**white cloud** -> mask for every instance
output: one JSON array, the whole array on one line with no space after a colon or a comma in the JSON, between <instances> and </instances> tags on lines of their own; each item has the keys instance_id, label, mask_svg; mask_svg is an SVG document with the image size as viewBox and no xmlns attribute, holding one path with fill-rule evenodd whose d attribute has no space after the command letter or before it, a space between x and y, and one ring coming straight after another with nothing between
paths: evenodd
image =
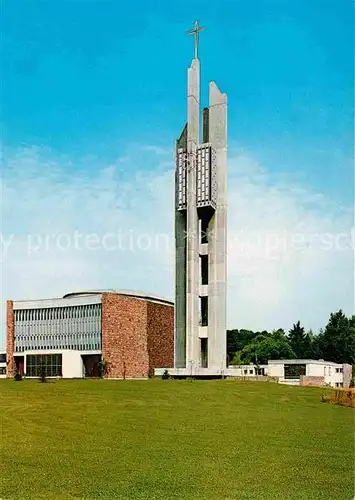
<instances>
[{"instance_id":1,"label":"white cloud","mask_svg":"<svg viewBox=\"0 0 355 500\"><path fill-rule=\"evenodd\" d=\"M85 171L85 160L81 160L80 169L74 160L54 155L51 151L37 147L6 152L2 184L2 241L12 240L7 252L3 252L1 300L52 297L79 289L108 288L141 290L173 298L173 229L174 179L172 162L167 161L165 149L149 146L141 148L142 156L129 154L109 165L93 170L94 161L91 156L88 161L89 171ZM349 314L353 311L354 294L353 253L350 244L350 233L353 222L352 211L303 186L295 185L292 180L286 182L284 173L280 179L267 172L244 151L240 150L229 160L229 192L228 327L242 327L255 329L288 328L299 319L309 328L317 329L325 324L330 311L342 308ZM145 159L157 168L145 170ZM110 250L115 243L117 250Z\"/></svg>"}]
</instances>

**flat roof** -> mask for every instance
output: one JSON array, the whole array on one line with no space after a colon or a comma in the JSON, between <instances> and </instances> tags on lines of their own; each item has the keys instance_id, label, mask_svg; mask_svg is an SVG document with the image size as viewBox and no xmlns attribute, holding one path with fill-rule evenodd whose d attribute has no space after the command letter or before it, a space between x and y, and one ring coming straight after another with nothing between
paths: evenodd
<instances>
[{"instance_id":1,"label":"flat roof","mask_svg":"<svg viewBox=\"0 0 355 500\"><path fill-rule=\"evenodd\" d=\"M337 363L329 361L322 360L302 359L294 359L288 360L284 359L286 360L268 360L268 364L315 364L335 366L341 365L341 363Z\"/></svg>"},{"instance_id":2,"label":"flat roof","mask_svg":"<svg viewBox=\"0 0 355 500\"><path fill-rule=\"evenodd\" d=\"M93 295L101 295L104 293L113 293L121 295L129 296L129 297L164 303L168 305L174 305L174 302L166 298L161 297L151 294L139 291L127 290L103 289L98 290L87 290L75 292L71 292L63 296L63 298L79 297Z\"/></svg>"},{"instance_id":3,"label":"flat roof","mask_svg":"<svg viewBox=\"0 0 355 500\"><path fill-rule=\"evenodd\" d=\"M67 293L62 297L26 300L17 300L13 301L13 306L14 310L25 309L48 308L63 307L77 305L100 304L102 300L102 294L107 293L112 293L138 299L162 304L174 307L173 302L165 298L160 297L153 294L149 294L142 292L126 290L104 289L99 289L97 290L87 290Z\"/></svg>"}]
</instances>

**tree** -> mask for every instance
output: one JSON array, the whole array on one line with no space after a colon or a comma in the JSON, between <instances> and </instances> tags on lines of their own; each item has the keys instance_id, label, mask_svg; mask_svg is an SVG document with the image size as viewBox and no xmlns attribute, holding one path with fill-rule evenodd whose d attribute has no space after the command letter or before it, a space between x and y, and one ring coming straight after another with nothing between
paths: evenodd
<instances>
[{"instance_id":1,"label":"tree","mask_svg":"<svg viewBox=\"0 0 355 500\"><path fill-rule=\"evenodd\" d=\"M280 329L275 331L270 335L267 336L263 335L259 335L241 351L240 358L243 363L266 364L269 359L291 359L295 357L294 353L287 338L282 330Z\"/></svg>"},{"instance_id":2,"label":"tree","mask_svg":"<svg viewBox=\"0 0 355 500\"><path fill-rule=\"evenodd\" d=\"M294 326L289 331L288 338L291 347L294 352L297 359L304 359L306 354L306 336L304 327L300 326L300 321L296 322L298 323L292 325Z\"/></svg>"},{"instance_id":3,"label":"tree","mask_svg":"<svg viewBox=\"0 0 355 500\"><path fill-rule=\"evenodd\" d=\"M227 358L230 363L233 358L235 353L238 349L237 347L238 343L238 339L239 331L238 329L235 329L231 330L227 330Z\"/></svg>"},{"instance_id":4,"label":"tree","mask_svg":"<svg viewBox=\"0 0 355 500\"><path fill-rule=\"evenodd\" d=\"M241 359L241 355L242 351L237 351L232 359L230 364L234 366L243 364L242 360Z\"/></svg>"},{"instance_id":5,"label":"tree","mask_svg":"<svg viewBox=\"0 0 355 500\"><path fill-rule=\"evenodd\" d=\"M244 329L238 330L239 329L227 330L227 353L228 361L231 362L234 358L237 352L242 350L246 346L254 339L256 334L253 331Z\"/></svg>"},{"instance_id":6,"label":"tree","mask_svg":"<svg viewBox=\"0 0 355 500\"><path fill-rule=\"evenodd\" d=\"M324 332L320 338L320 342L323 353L324 360L340 363L344 363L355 364L355 320L354 316L347 318L341 309L337 312L331 313L328 323L325 328Z\"/></svg>"},{"instance_id":7,"label":"tree","mask_svg":"<svg viewBox=\"0 0 355 500\"><path fill-rule=\"evenodd\" d=\"M317 359L315 360L322 358L322 352L319 345L319 336L314 335L312 330L310 330L305 334L304 343L304 347L303 358L306 359Z\"/></svg>"}]
</instances>

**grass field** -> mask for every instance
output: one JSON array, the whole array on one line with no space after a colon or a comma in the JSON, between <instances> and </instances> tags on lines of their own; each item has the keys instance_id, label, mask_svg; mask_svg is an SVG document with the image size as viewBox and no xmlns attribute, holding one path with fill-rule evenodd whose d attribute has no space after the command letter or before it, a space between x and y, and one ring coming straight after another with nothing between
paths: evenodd
<instances>
[{"instance_id":1,"label":"grass field","mask_svg":"<svg viewBox=\"0 0 355 500\"><path fill-rule=\"evenodd\" d=\"M115 381L93 380L57 381L45 384L34 381L0 380L1 423L0 458L0 498L25 500L104 499L161 500L304 499L349 500L353 498L353 437L354 409L320 402L321 389L290 387L267 383L226 381Z\"/></svg>"}]
</instances>

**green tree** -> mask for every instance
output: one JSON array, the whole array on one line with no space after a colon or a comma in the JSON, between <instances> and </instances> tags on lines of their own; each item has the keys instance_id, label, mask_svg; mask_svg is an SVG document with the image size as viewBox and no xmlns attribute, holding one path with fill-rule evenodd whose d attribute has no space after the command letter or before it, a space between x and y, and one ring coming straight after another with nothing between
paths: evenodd
<instances>
[{"instance_id":1,"label":"green tree","mask_svg":"<svg viewBox=\"0 0 355 500\"><path fill-rule=\"evenodd\" d=\"M239 329L227 330L227 351L228 361L231 362L234 358L237 352L241 351L247 345L254 339L256 334L253 331L244 329L238 330Z\"/></svg>"},{"instance_id":2,"label":"green tree","mask_svg":"<svg viewBox=\"0 0 355 500\"><path fill-rule=\"evenodd\" d=\"M355 364L355 320L354 316L347 318L341 309L340 311L331 314L328 322L323 333L320 338L320 342L323 354L324 360L340 363L344 363Z\"/></svg>"},{"instance_id":3,"label":"green tree","mask_svg":"<svg viewBox=\"0 0 355 500\"><path fill-rule=\"evenodd\" d=\"M243 364L244 363L266 364L269 359L291 359L295 357L294 353L287 338L284 333L280 328L279 330L273 331L272 334L267 336L263 335L259 335L241 351L240 358Z\"/></svg>"},{"instance_id":4,"label":"green tree","mask_svg":"<svg viewBox=\"0 0 355 500\"><path fill-rule=\"evenodd\" d=\"M306 336L304 327L300 326L300 321L296 322L298 323L292 325L294 326L289 331L288 338L291 347L294 352L297 359L304 359L306 354Z\"/></svg>"},{"instance_id":5,"label":"green tree","mask_svg":"<svg viewBox=\"0 0 355 500\"><path fill-rule=\"evenodd\" d=\"M304 345L304 349L303 358L306 359L317 359L315 360L322 358L322 354L321 350L319 346L319 341L318 336L314 335L312 330L310 330L305 334Z\"/></svg>"},{"instance_id":6,"label":"green tree","mask_svg":"<svg viewBox=\"0 0 355 500\"><path fill-rule=\"evenodd\" d=\"M304 359L313 359L318 360L324 358L322 343L324 333L322 328L317 336L313 334L312 330L310 330L306 333L305 342L305 348Z\"/></svg>"},{"instance_id":7,"label":"green tree","mask_svg":"<svg viewBox=\"0 0 355 500\"><path fill-rule=\"evenodd\" d=\"M243 364L242 360L241 359L241 355L242 351L237 351L232 359L230 364L233 365L239 365Z\"/></svg>"},{"instance_id":8,"label":"green tree","mask_svg":"<svg viewBox=\"0 0 355 500\"><path fill-rule=\"evenodd\" d=\"M227 356L228 362L231 362L237 349L238 341L239 330L238 329L234 329L232 330L227 330Z\"/></svg>"}]
</instances>

